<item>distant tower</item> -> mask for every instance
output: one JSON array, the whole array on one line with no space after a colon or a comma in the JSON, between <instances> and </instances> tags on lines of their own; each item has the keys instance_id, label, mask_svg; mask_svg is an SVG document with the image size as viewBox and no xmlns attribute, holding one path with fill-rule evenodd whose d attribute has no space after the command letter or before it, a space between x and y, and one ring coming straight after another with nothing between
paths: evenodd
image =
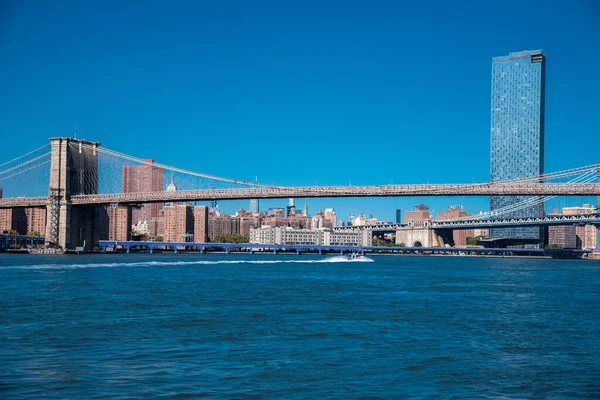
<instances>
[{"instance_id":1,"label":"distant tower","mask_svg":"<svg viewBox=\"0 0 600 400\"><path fill-rule=\"evenodd\" d=\"M172 172L171 180L168 186L167 187L166 192L176 192L177 190L177 188L175 184L174 183L174 175Z\"/></svg>"},{"instance_id":2,"label":"distant tower","mask_svg":"<svg viewBox=\"0 0 600 400\"><path fill-rule=\"evenodd\" d=\"M396 209L396 222L397 224L401 224L402 222L402 214L401 209Z\"/></svg>"},{"instance_id":3,"label":"distant tower","mask_svg":"<svg viewBox=\"0 0 600 400\"><path fill-rule=\"evenodd\" d=\"M171 178L170 182L167 187L166 192L169 193L176 192L177 190L177 188L175 184L174 183L174 176L173 172ZM174 203L170 202L166 203L165 202L165 206L170 207L174 205Z\"/></svg>"},{"instance_id":4,"label":"distant tower","mask_svg":"<svg viewBox=\"0 0 600 400\"><path fill-rule=\"evenodd\" d=\"M289 217L291 215L296 213L295 205L295 201L294 198L290 198L289 200L289 204L287 208L287 217Z\"/></svg>"},{"instance_id":5,"label":"distant tower","mask_svg":"<svg viewBox=\"0 0 600 400\"><path fill-rule=\"evenodd\" d=\"M259 200L257 199L251 199L250 202L250 212L254 214L260 213L259 212Z\"/></svg>"},{"instance_id":6,"label":"distant tower","mask_svg":"<svg viewBox=\"0 0 600 400\"><path fill-rule=\"evenodd\" d=\"M305 200L303 209L302 213L303 217L308 217L308 208L306 200Z\"/></svg>"}]
</instances>

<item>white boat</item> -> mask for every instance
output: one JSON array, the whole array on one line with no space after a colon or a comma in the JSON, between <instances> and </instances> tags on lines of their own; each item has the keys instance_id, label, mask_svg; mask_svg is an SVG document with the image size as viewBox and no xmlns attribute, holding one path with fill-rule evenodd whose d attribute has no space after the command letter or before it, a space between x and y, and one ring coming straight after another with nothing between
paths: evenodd
<instances>
[{"instance_id":1,"label":"white boat","mask_svg":"<svg viewBox=\"0 0 600 400\"><path fill-rule=\"evenodd\" d=\"M28 247L28 252L29 254L38 255L61 255L65 253L64 249L50 247L44 248L34 248Z\"/></svg>"},{"instance_id":2,"label":"white boat","mask_svg":"<svg viewBox=\"0 0 600 400\"><path fill-rule=\"evenodd\" d=\"M27 246L28 253L34 255L61 255L65 253L65 250L63 249L59 246L52 243L47 243L45 247L39 248L32 248L31 246Z\"/></svg>"},{"instance_id":3,"label":"white boat","mask_svg":"<svg viewBox=\"0 0 600 400\"><path fill-rule=\"evenodd\" d=\"M373 261L363 255L353 253L346 256L349 261L364 261L368 260L369 261Z\"/></svg>"},{"instance_id":4,"label":"white boat","mask_svg":"<svg viewBox=\"0 0 600 400\"><path fill-rule=\"evenodd\" d=\"M353 254L335 256L331 257L329 257L325 260L328 262L373 262L374 260L363 255L353 253Z\"/></svg>"}]
</instances>

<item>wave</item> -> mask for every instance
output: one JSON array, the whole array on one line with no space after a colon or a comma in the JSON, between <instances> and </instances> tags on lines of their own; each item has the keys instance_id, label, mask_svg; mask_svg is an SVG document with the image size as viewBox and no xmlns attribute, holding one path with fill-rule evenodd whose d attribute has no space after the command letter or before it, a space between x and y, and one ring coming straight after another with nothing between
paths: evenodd
<instances>
[{"instance_id":1,"label":"wave","mask_svg":"<svg viewBox=\"0 0 600 400\"><path fill-rule=\"evenodd\" d=\"M179 266L208 265L233 264L308 264L331 263L373 262L373 260L365 257L358 259L349 259L345 256L336 256L323 259L315 260L219 260L211 261L207 260L185 261L154 261L132 262L93 263L77 264L46 264L18 265L0 266L0 270L5 269L70 269L93 268L137 267L158 267L162 266L166 267Z\"/></svg>"}]
</instances>

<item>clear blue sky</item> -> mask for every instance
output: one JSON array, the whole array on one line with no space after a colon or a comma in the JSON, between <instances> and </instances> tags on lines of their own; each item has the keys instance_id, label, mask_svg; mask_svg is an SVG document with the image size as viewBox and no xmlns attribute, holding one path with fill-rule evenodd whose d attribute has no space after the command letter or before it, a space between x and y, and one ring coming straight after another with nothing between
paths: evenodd
<instances>
[{"instance_id":1,"label":"clear blue sky","mask_svg":"<svg viewBox=\"0 0 600 400\"><path fill-rule=\"evenodd\" d=\"M491 58L514 51L542 48L547 55L546 171L552 171L599 162L600 140L600 3L594 0L552 1L424 1L420 2L230 1L0 1L0 160L5 160L45 143L50 136L70 135L75 125L79 135L122 152L210 174L285 185L322 184L367 184L489 181ZM407 209L417 202L426 202L438 211L450 204L463 203L470 212L489 209L488 198L400 199L308 200L311 211L329 206L336 208L340 217L361 212L392 220L395 208ZM285 201L269 201L262 205L285 205ZM239 204L221 204L229 212Z\"/></svg>"}]
</instances>

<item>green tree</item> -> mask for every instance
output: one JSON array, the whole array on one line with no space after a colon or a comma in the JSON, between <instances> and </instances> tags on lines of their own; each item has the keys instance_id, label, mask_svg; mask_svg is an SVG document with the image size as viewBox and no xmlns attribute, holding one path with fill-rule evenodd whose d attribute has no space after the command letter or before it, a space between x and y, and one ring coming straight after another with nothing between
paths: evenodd
<instances>
[{"instance_id":1,"label":"green tree","mask_svg":"<svg viewBox=\"0 0 600 400\"><path fill-rule=\"evenodd\" d=\"M156 236L154 239L154 241L159 242L163 242L164 240L163 236Z\"/></svg>"},{"instance_id":2,"label":"green tree","mask_svg":"<svg viewBox=\"0 0 600 400\"><path fill-rule=\"evenodd\" d=\"M482 239L486 237L483 236L478 236L474 237L467 237L467 246L477 246L477 241Z\"/></svg>"},{"instance_id":3,"label":"green tree","mask_svg":"<svg viewBox=\"0 0 600 400\"><path fill-rule=\"evenodd\" d=\"M405 244L403 243L396 244L395 242L391 241L387 241L384 239L379 239L376 237L374 237L372 243L373 246L380 247L405 247Z\"/></svg>"},{"instance_id":4,"label":"green tree","mask_svg":"<svg viewBox=\"0 0 600 400\"><path fill-rule=\"evenodd\" d=\"M212 237L211 242L218 243L233 243L237 244L242 243L249 243L249 237L244 235L238 234L229 234L227 235L216 235L213 239Z\"/></svg>"}]
</instances>

